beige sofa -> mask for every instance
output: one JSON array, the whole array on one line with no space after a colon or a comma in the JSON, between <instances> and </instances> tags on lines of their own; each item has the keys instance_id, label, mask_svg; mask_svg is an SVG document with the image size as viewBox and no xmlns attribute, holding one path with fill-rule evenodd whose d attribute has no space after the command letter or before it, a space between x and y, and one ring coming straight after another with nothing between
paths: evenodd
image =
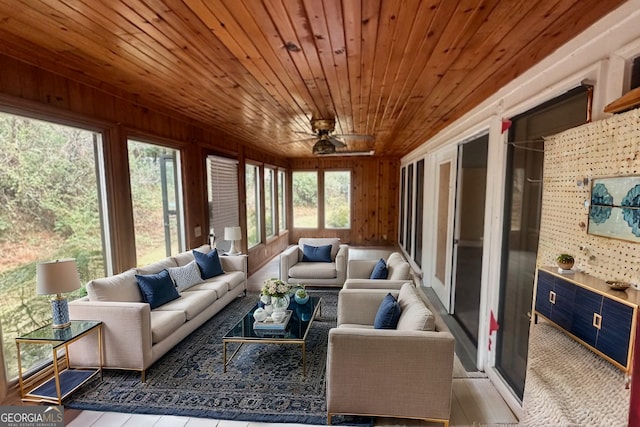
<instances>
[{"instance_id":1,"label":"beige sofa","mask_svg":"<svg viewBox=\"0 0 640 427\"><path fill-rule=\"evenodd\" d=\"M399 252L392 252L385 261L388 272L387 279L370 279L371 275L378 260L364 260L354 259L348 261L347 277L343 288L362 288L367 289L371 288L386 289L399 289L401 285L407 282L413 282L410 265Z\"/></svg>"},{"instance_id":2,"label":"beige sofa","mask_svg":"<svg viewBox=\"0 0 640 427\"><path fill-rule=\"evenodd\" d=\"M342 287L346 279L348 256L348 245L340 243L339 238L300 238L297 245L289 246L280 256L280 279L289 283L298 284ZM304 262L304 248L305 244L311 247L318 247L331 245L329 262Z\"/></svg>"},{"instance_id":3,"label":"beige sofa","mask_svg":"<svg viewBox=\"0 0 640 427\"><path fill-rule=\"evenodd\" d=\"M441 423L448 426L450 416L452 381L454 358L454 338L429 303L419 296L414 286L407 283L391 293L397 296L401 311L397 329L374 329L373 325L379 306L390 290L374 289L342 289L339 294L337 320L337 328L330 329L328 343L326 388L327 398L327 423L331 424L332 415L343 414L418 419Z\"/></svg>"},{"instance_id":4,"label":"beige sofa","mask_svg":"<svg viewBox=\"0 0 640 427\"><path fill-rule=\"evenodd\" d=\"M246 260L244 256L219 256L224 273L204 281L180 292L180 297L152 310L143 299L136 283L136 274L148 275L160 272L165 269L185 266L194 260L194 255L188 251L141 268L132 269L114 276L93 280L87 284L88 296L69 303L70 318L74 320L99 320L103 322L104 340L104 368L136 370L141 371L141 379L145 381L145 370L187 336L241 294L246 294ZM69 353L72 364L83 366L97 366L96 342L86 339L73 343ZM204 253L210 252L210 247L206 245L195 250Z\"/></svg>"}]
</instances>

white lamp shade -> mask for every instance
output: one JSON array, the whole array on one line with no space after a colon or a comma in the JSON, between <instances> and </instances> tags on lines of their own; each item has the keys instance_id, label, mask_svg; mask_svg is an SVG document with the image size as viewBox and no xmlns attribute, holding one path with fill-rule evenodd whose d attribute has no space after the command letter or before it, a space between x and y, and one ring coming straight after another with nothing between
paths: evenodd
<instances>
[{"instance_id":1,"label":"white lamp shade","mask_svg":"<svg viewBox=\"0 0 640 427\"><path fill-rule=\"evenodd\" d=\"M230 241L232 241L241 240L242 236L241 233L241 229L238 225L234 227L225 227L225 240Z\"/></svg>"},{"instance_id":2,"label":"white lamp shade","mask_svg":"<svg viewBox=\"0 0 640 427\"><path fill-rule=\"evenodd\" d=\"M81 284L75 260L73 259L64 259L52 261L37 263L37 285L36 290L39 295L59 294L73 291L80 288Z\"/></svg>"}]
</instances>

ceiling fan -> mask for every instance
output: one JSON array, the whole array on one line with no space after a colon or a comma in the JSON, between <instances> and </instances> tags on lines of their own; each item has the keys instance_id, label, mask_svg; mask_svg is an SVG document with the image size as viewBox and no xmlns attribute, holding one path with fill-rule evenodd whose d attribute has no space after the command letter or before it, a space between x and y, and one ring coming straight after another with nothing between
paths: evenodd
<instances>
[{"instance_id":1,"label":"ceiling fan","mask_svg":"<svg viewBox=\"0 0 640 427\"><path fill-rule=\"evenodd\" d=\"M313 135L313 138L308 138L300 141L308 141L317 140L312 148L313 155L374 155L374 150L360 151L336 150L346 148L347 144L341 140L349 138L370 141L374 139L371 135L349 134L333 134L335 125L335 119L311 119L311 125L313 133L303 132L308 135Z\"/></svg>"}]
</instances>

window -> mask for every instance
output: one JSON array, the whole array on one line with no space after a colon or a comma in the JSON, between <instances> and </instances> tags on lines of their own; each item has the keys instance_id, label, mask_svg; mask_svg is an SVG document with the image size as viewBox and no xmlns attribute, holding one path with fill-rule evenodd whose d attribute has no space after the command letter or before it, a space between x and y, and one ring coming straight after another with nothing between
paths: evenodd
<instances>
[{"instance_id":1,"label":"window","mask_svg":"<svg viewBox=\"0 0 640 427\"><path fill-rule=\"evenodd\" d=\"M634 89L638 87L640 87L640 57L637 57L632 60L631 74L630 81L630 89Z\"/></svg>"},{"instance_id":2,"label":"window","mask_svg":"<svg viewBox=\"0 0 640 427\"><path fill-rule=\"evenodd\" d=\"M406 166L401 167L401 175L400 182L401 186L400 193L400 210L399 215L400 219L399 230L399 242L402 247L407 248L404 244L405 228L405 224L406 220L405 215L405 201L406 195L405 191L406 187Z\"/></svg>"},{"instance_id":3,"label":"window","mask_svg":"<svg viewBox=\"0 0 640 427\"><path fill-rule=\"evenodd\" d=\"M82 284L96 277L102 277L111 272L105 214L102 204L104 191L104 170L101 135L90 131L31 119L14 115L0 113L0 226L0 293L3 299L0 308L0 321L3 339L4 368L8 379L15 379L18 373L15 337L51 322L51 308L48 296L36 295L36 262L75 257ZM27 346L22 354L22 368L26 371L50 361L50 346ZM87 293L82 289L64 295L71 301Z\"/></svg>"},{"instance_id":4,"label":"window","mask_svg":"<svg viewBox=\"0 0 640 427\"><path fill-rule=\"evenodd\" d=\"M318 176L317 172L298 171L292 174L293 222L293 226L297 228L318 228Z\"/></svg>"},{"instance_id":5,"label":"window","mask_svg":"<svg viewBox=\"0 0 640 427\"><path fill-rule=\"evenodd\" d=\"M275 236L275 169L265 167L264 170L265 214L265 232L267 238Z\"/></svg>"},{"instance_id":6,"label":"window","mask_svg":"<svg viewBox=\"0 0 640 427\"><path fill-rule=\"evenodd\" d=\"M279 169L278 174L278 211L279 231L286 230L286 195L285 191L286 187L286 178L285 171Z\"/></svg>"},{"instance_id":7,"label":"window","mask_svg":"<svg viewBox=\"0 0 640 427\"><path fill-rule=\"evenodd\" d=\"M412 250L413 224L413 191L414 169L414 165L410 164L408 167L407 180L407 195L406 218L406 233L405 246L407 253L411 254Z\"/></svg>"},{"instance_id":8,"label":"window","mask_svg":"<svg viewBox=\"0 0 640 427\"><path fill-rule=\"evenodd\" d=\"M425 160L424 159L417 161L416 172L416 204L415 239L415 247L414 260L417 265L421 267L422 258L423 234L423 214L424 181L425 165Z\"/></svg>"},{"instance_id":9,"label":"window","mask_svg":"<svg viewBox=\"0 0 640 427\"><path fill-rule=\"evenodd\" d=\"M179 152L174 149L133 140L128 140L128 146L132 204L133 210L137 265L142 266L156 261L162 258L176 254L184 250L184 242L182 208L182 196Z\"/></svg>"},{"instance_id":10,"label":"window","mask_svg":"<svg viewBox=\"0 0 640 427\"><path fill-rule=\"evenodd\" d=\"M348 171L327 171L324 175L324 208L325 228L343 229L350 228L351 186L351 173Z\"/></svg>"},{"instance_id":11,"label":"window","mask_svg":"<svg viewBox=\"0 0 640 427\"><path fill-rule=\"evenodd\" d=\"M215 234L215 244L218 249L222 251L229 251L232 242L224 240L224 227L239 226L239 220L238 173L238 163L236 160L210 155L207 159L206 163L207 167L207 177L209 216L209 234Z\"/></svg>"},{"instance_id":12,"label":"window","mask_svg":"<svg viewBox=\"0 0 640 427\"><path fill-rule=\"evenodd\" d=\"M260 186L259 167L251 164L245 164L245 171L246 199L247 237L248 248L255 246L261 242L260 215Z\"/></svg>"}]
</instances>

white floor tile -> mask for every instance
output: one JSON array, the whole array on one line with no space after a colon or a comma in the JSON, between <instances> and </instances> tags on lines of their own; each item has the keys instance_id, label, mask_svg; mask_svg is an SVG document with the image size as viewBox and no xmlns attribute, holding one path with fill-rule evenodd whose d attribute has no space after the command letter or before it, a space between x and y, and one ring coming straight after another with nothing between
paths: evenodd
<instances>
[{"instance_id":1,"label":"white floor tile","mask_svg":"<svg viewBox=\"0 0 640 427\"><path fill-rule=\"evenodd\" d=\"M128 414L108 412L104 412L96 421L91 427L120 427L124 425L133 414Z\"/></svg>"},{"instance_id":2,"label":"white floor tile","mask_svg":"<svg viewBox=\"0 0 640 427\"><path fill-rule=\"evenodd\" d=\"M224 420L220 420L218 424L218 427L248 427L249 423L245 421L240 421Z\"/></svg>"},{"instance_id":3,"label":"white floor tile","mask_svg":"<svg viewBox=\"0 0 640 427\"><path fill-rule=\"evenodd\" d=\"M216 419L196 418L189 418L189 420L186 425L186 427L217 427L219 422L220 421Z\"/></svg>"},{"instance_id":4,"label":"white floor tile","mask_svg":"<svg viewBox=\"0 0 640 427\"><path fill-rule=\"evenodd\" d=\"M103 414L102 412L92 411L82 411L70 422L68 423L66 427L88 427L94 424Z\"/></svg>"},{"instance_id":5,"label":"white floor tile","mask_svg":"<svg viewBox=\"0 0 640 427\"><path fill-rule=\"evenodd\" d=\"M182 427L186 426L187 422L190 421L188 417L173 416L167 415L162 415L159 419L152 427Z\"/></svg>"},{"instance_id":6,"label":"white floor tile","mask_svg":"<svg viewBox=\"0 0 640 427\"><path fill-rule=\"evenodd\" d=\"M162 416L158 415L137 414L133 414L129 420L122 427L151 427L155 426Z\"/></svg>"}]
</instances>

